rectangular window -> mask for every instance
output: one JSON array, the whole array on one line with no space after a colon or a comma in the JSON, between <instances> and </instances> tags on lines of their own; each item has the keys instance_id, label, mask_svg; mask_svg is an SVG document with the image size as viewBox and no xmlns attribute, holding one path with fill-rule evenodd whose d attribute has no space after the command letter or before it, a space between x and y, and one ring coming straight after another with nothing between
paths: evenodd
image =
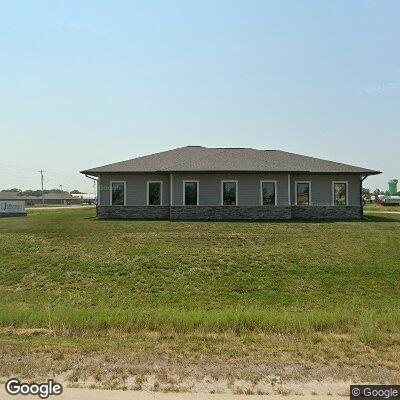
<instances>
[{"instance_id":1,"label":"rectangular window","mask_svg":"<svg viewBox=\"0 0 400 400\"><path fill-rule=\"evenodd\" d=\"M237 205L237 181L222 181L222 205Z\"/></svg>"},{"instance_id":2,"label":"rectangular window","mask_svg":"<svg viewBox=\"0 0 400 400\"><path fill-rule=\"evenodd\" d=\"M310 186L311 186L310 182L296 182L296 205L310 205Z\"/></svg>"},{"instance_id":3,"label":"rectangular window","mask_svg":"<svg viewBox=\"0 0 400 400\"><path fill-rule=\"evenodd\" d=\"M264 205L276 205L276 181L261 181L261 204Z\"/></svg>"},{"instance_id":4,"label":"rectangular window","mask_svg":"<svg viewBox=\"0 0 400 400\"><path fill-rule=\"evenodd\" d=\"M333 182L333 204L336 205L347 205L347 182Z\"/></svg>"},{"instance_id":5,"label":"rectangular window","mask_svg":"<svg viewBox=\"0 0 400 400\"><path fill-rule=\"evenodd\" d=\"M125 182L111 182L111 205L125 205Z\"/></svg>"},{"instance_id":6,"label":"rectangular window","mask_svg":"<svg viewBox=\"0 0 400 400\"><path fill-rule=\"evenodd\" d=\"M198 181L184 181L183 184L183 204L186 205L198 205L199 194L198 189L198 185L199 187Z\"/></svg>"},{"instance_id":7,"label":"rectangular window","mask_svg":"<svg viewBox=\"0 0 400 400\"><path fill-rule=\"evenodd\" d=\"M147 184L147 204L150 205L161 205L162 203L162 182L160 181L148 181Z\"/></svg>"}]
</instances>

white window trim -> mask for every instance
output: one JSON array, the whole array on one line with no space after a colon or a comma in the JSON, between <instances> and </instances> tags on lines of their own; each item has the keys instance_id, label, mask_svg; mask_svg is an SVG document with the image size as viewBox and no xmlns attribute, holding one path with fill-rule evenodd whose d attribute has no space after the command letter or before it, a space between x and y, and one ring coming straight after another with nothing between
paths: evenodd
<instances>
[{"instance_id":1,"label":"white window trim","mask_svg":"<svg viewBox=\"0 0 400 400\"><path fill-rule=\"evenodd\" d=\"M312 205L312 188L311 181L295 181L295 204L297 207L297 185L303 183L305 183L309 184L309 205Z\"/></svg>"},{"instance_id":2,"label":"white window trim","mask_svg":"<svg viewBox=\"0 0 400 400\"><path fill-rule=\"evenodd\" d=\"M147 194L146 198L147 206L153 206L157 207L158 206L162 206L163 204L163 200L162 202L163 196L163 181L147 181ZM160 204L158 205L150 205L149 202L149 187L150 183L159 183L160 185Z\"/></svg>"},{"instance_id":3,"label":"white window trim","mask_svg":"<svg viewBox=\"0 0 400 400\"><path fill-rule=\"evenodd\" d=\"M262 189L263 183L274 183L275 187L275 195L274 204L276 207L277 203L277 180L260 180L260 202L261 206L265 206L263 204L263 191Z\"/></svg>"},{"instance_id":4,"label":"white window trim","mask_svg":"<svg viewBox=\"0 0 400 400\"><path fill-rule=\"evenodd\" d=\"M196 204L198 207L199 203L199 190L200 192L199 185L199 180L183 180L182 189L183 187L182 199L183 203L182 204L183 206L187 205L185 203L185 184L188 183L194 182L197 183L197 204Z\"/></svg>"},{"instance_id":5,"label":"white window trim","mask_svg":"<svg viewBox=\"0 0 400 400\"><path fill-rule=\"evenodd\" d=\"M126 181L110 181L110 205L113 206L126 206ZM122 205L113 205L112 202L112 189L113 183L123 183L124 185L124 204Z\"/></svg>"},{"instance_id":6,"label":"white window trim","mask_svg":"<svg viewBox=\"0 0 400 400\"><path fill-rule=\"evenodd\" d=\"M348 181L332 181L332 205L335 206L336 206L335 201L335 192L334 187L335 189L335 184L346 184L346 204L344 205L348 206L349 202L348 198L349 192L349 188Z\"/></svg>"},{"instance_id":7,"label":"white window trim","mask_svg":"<svg viewBox=\"0 0 400 400\"><path fill-rule=\"evenodd\" d=\"M239 192L238 185L238 181L236 180L222 180L221 183L221 205L224 206L238 206L238 190ZM224 205L223 196L223 189L224 183L232 183L232 182L236 184L235 202L235 204L233 205Z\"/></svg>"}]
</instances>

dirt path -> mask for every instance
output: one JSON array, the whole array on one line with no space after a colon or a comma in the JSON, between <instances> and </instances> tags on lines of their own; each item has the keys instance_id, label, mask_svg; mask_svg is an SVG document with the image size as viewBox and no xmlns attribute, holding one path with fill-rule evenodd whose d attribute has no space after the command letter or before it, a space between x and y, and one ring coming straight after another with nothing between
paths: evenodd
<instances>
[{"instance_id":1,"label":"dirt path","mask_svg":"<svg viewBox=\"0 0 400 400\"><path fill-rule=\"evenodd\" d=\"M341 400L348 396L343 392L342 394L324 395L308 394L310 395L289 395L285 394L281 395L243 395L221 394L185 393L162 393L156 392L134 391L112 390L87 389L79 388L65 388L64 393L60 396L52 396L48 399L58 400L230 400L263 400L267 399L272 400L276 399L295 400L307 400L311 399L326 400ZM8 395L5 390L3 385L0 390L0 400L29 400L38 399L38 396L26 396L20 395L14 396Z\"/></svg>"}]
</instances>

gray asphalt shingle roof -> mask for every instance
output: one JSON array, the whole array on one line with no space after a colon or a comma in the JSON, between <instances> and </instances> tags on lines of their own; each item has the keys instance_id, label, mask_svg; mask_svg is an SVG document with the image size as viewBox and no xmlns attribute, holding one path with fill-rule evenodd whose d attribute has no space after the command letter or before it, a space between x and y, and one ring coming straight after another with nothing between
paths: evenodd
<instances>
[{"instance_id":1,"label":"gray asphalt shingle roof","mask_svg":"<svg viewBox=\"0 0 400 400\"><path fill-rule=\"evenodd\" d=\"M381 172L355 166L320 159L277 150L259 150L248 148L209 148L198 146L188 146L184 147L149 155L107 165L82 171L81 173L92 175L103 173L164 173L183 172L225 172L229 171L238 172L301 172L324 173L355 173L373 175Z\"/></svg>"}]
</instances>

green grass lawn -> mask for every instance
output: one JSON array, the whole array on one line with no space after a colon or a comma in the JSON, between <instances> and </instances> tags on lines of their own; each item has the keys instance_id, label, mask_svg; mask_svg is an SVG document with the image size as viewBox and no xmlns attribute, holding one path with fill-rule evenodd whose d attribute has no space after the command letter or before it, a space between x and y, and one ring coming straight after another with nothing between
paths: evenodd
<instances>
[{"instance_id":1,"label":"green grass lawn","mask_svg":"<svg viewBox=\"0 0 400 400\"><path fill-rule=\"evenodd\" d=\"M251 320L250 328L268 329L262 322L280 323L275 319L293 319L298 329L296 318L332 319L335 324L342 314L347 320L349 311L355 318L364 312L368 315L400 309L400 289L397 281L400 276L400 215L375 216L368 222L274 222L262 223L135 221L99 221L94 218L94 210L31 211L27 218L8 218L0 220L0 295L3 300L0 323L21 325L42 323L49 320L73 327L98 327L110 325L173 324L177 329L184 328L185 323L203 325L208 329L226 329L242 315L245 326Z\"/></svg>"},{"instance_id":2,"label":"green grass lawn","mask_svg":"<svg viewBox=\"0 0 400 400\"><path fill-rule=\"evenodd\" d=\"M397 354L400 346L400 214L377 214L371 206L366 211L369 221L343 222L185 222L153 221L96 221L94 209L29 211L27 218L0 218L0 324L4 335L0 347L40 346L55 339L81 343L82 335L100 346L95 338L110 334L133 335L143 332L173 333L181 342L180 351L205 352L212 356L215 343L189 340L190 335L205 334L227 334L234 343L241 337L245 341L254 335L295 335L305 348L326 339L315 339L315 335L347 335L354 346L384 346L380 356L388 362ZM22 328L43 328L52 331L52 337L41 340L9 336L10 331ZM235 357L253 356L258 359L269 348L261 338L257 344L243 345ZM299 348L289 347L294 359L299 356ZM308 349L302 357L312 359ZM218 355L230 360L227 352ZM331 353L333 358L338 357L339 351ZM169 348L177 348L175 341ZM340 357L347 362L350 358Z\"/></svg>"},{"instance_id":3,"label":"green grass lawn","mask_svg":"<svg viewBox=\"0 0 400 400\"><path fill-rule=\"evenodd\" d=\"M372 204L368 204L364 206L364 208L365 212L369 213L378 212L383 212L387 211L394 212L400 212L400 206L391 206L379 205L374 203Z\"/></svg>"}]
</instances>

